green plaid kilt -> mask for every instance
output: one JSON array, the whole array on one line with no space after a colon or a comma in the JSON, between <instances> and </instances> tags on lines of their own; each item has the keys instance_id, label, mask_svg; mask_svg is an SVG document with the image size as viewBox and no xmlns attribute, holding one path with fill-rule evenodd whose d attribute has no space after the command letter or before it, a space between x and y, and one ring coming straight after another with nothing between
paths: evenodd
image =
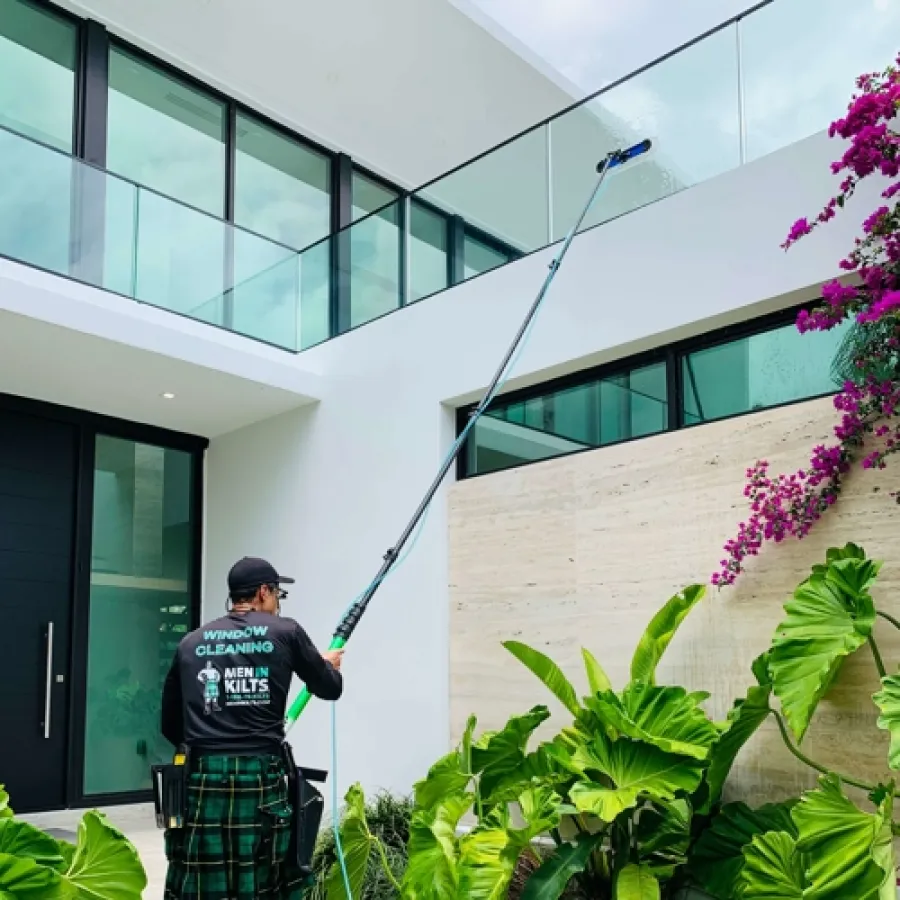
<instances>
[{"instance_id":1,"label":"green plaid kilt","mask_svg":"<svg viewBox=\"0 0 900 900\"><path fill-rule=\"evenodd\" d=\"M295 861L286 860L291 832L292 807L289 801L283 761L275 756L247 757L212 756L201 758L192 768L187 787L187 808L183 828L165 830L165 843L168 866L164 900L300 900L306 885L297 874Z\"/></svg>"}]
</instances>

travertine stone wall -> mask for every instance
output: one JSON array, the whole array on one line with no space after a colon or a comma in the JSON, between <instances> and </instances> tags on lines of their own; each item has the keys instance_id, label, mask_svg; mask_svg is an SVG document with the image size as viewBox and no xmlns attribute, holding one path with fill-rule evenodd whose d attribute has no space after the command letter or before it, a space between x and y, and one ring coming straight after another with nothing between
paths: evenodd
<instances>
[{"instance_id":1,"label":"travertine stone wall","mask_svg":"<svg viewBox=\"0 0 900 900\"><path fill-rule=\"evenodd\" d=\"M549 653L584 690L580 646L592 649L618 687L624 685L634 645L660 603L689 583L706 582L722 555L720 548L747 513L742 492L745 468L759 458L769 459L774 473L803 466L812 445L829 439L836 416L830 400L824 399L650 438L457 483L450 495L451 725L456 740L470 712L478 715L480 728L499 727L508 715L548 701L558 725L566 718L540 684L500 646L513 637ZM767 546L736 586L718 593L713 588L681 628L660 669L660 681L712 692L708 708L715 717L722 717L751 682L750 662L766 649L787 597L829 547L854 541L885 562L875 596L884 608L900 615L900 510L888 493L900 489L900 460L882 472L855 471L847 482L842 499L805 540ZM831 701L821 706L803 747L812 758L875 780L886 771L886 737L875 729L876 714L869 698L879 684L868 652L862 652L843 670ZM776 799L811 785L815 779L787 753L771 723L748 744L735 770L728 794L756 803ZM876 632L888 667L900 665L900 634L881 621Z\"/></svg>"}]
</instances>

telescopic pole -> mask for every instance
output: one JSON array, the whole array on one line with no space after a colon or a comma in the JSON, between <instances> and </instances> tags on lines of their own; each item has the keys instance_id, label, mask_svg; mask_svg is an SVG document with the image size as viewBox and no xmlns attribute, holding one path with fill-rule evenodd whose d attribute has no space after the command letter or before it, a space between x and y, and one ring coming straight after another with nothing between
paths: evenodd
<instances>
[{"instance_id":1,"label":"telescopic pole","mask_svg":"<svg viewBox=\"0 0 900 900\"><path fill-rule=\"evenodd\" d=\"M549 265L549 271L537 295L479 404L471 415L465 429L444 461L422 500L395 544L384 555L383 562L377 574L368 587L350 607L335 631L329 650L341 649L346 645L359 623L373 597L396 563L402 550L412 535L462 448L466 437L479 417L485 412L508 366L540 307L552 282L576 235L595 200L606 177L610 170L650 151L652 141L648 139L627 149L612 151L597 166L598 177L583 208L565 239L558 254ZM285 724L287 731L293 726L312 698L305 686L288 711Z\"/></svg>"}]
</instances>

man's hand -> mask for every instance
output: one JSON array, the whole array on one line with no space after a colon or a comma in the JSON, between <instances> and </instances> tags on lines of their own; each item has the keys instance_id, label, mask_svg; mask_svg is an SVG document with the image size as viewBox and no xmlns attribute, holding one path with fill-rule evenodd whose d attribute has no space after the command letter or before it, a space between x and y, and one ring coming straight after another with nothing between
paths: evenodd
<instances>
[{"instance_id":1,"label":"man's hand","mask_svg":"<svg viewBox=\"0 0 900 900\"><path fill-rule=\"evenodd\" d=\"M322 654L323 658L333 666L336 670L340 671L345 650L341 649L337 650L331 650L327 651Z\"/></svg>"}]
</instances>

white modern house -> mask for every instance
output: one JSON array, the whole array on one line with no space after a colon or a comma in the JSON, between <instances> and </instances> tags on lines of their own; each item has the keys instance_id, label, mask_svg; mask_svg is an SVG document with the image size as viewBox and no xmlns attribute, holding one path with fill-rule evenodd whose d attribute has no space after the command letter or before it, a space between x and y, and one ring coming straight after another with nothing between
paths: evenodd
<instances>
[{"instance_id":1,"label":"white modern house","mask_svg":"<svg viewBox=\"0 0 900 900\"><path fill-rule=\"evenodd\" d=\"M562 268L516 370L436 499L410 556L379 592L347 651L345 697L339 702L340 782L405 791L445 749L482 691L504 708L523 703L499 666L483 668L505 629L543 636L533 610L604 602L603 578L560 588L551 563L517 581L516 541L530 529L569 529L567 506L552 507L574 458L616 462L621 494L629 492L628 461L665 452L681 434L729 436L736 473L748 463L738 440L758 417L794 403L820 404L836 385L831 363L841 335L801 337L791 325L797 309L834 275L868 201L787 255L778 247L792 222L830 197L829 163L839 152L824 130L845 109L857 73L883 68L896 55L900 0L770 0L587 100L448 0L336 0L330 3L228 0L0 0L0 596L8 677L0 680L0 777L23 812L143 802L149 798L149 765L172 752L158 734L159 687L181 634L224 609L226 571L242 555L262 555L298 579L285 606L323 648L348 604L364 589L410 516L518 327L608 152L649 136L653 153L611 176ZM330 767L329 709L314 701L291 734L300 760ZM558 622L547 630L547 644L582 640ZM702 557L713 561L727 533L711 530ZM537 584L542 594L515 606Z\"/></svg>"}]
</instances>

